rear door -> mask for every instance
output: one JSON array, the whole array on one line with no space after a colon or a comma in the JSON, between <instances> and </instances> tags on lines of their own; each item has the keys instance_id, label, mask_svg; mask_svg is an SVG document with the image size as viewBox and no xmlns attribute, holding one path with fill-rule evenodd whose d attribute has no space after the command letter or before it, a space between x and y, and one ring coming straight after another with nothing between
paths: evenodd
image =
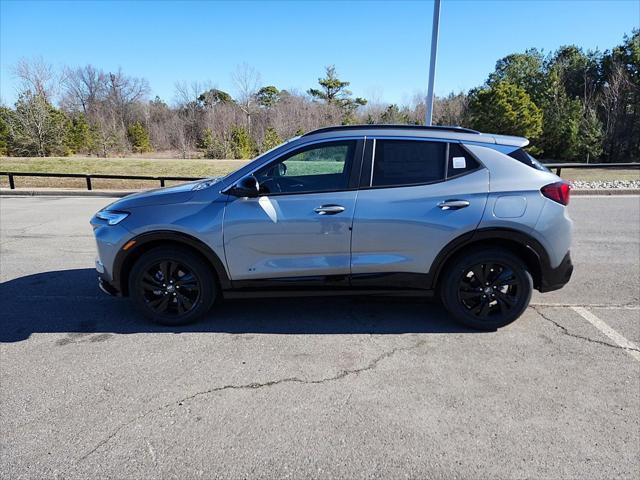
<instances>
[{"instance_id":1,"label":"rear door","mask_svg":"<svg viewBox=\"0 0 640 480\"><path fill-rule=\"evenodd\" d=\"M486 203L489 185L489 172L459 144L433 140L398 138L377 138L367 141L361 185L356 204L353 224L351 269L353 275L352 282L353 286L366 284L372 273L396 273L427 274L436 255L452 240L462 234L473 231L480 222Z\"/></svg>"},{"instance_id":2,"label":"rear door","mask_svg":"<svg viewBox=\"0 0 640 480\"><path fill-rule=\"evenodd\" d=\"M323 284L326 279L338 280L342 276L344 286L348 285L348 275L350 271L350 251L351 229L362 156L363 140L359 139L315 142L288 152L254 173L260 186L261 195L256 198L230 197L225 209L224 228L224 249L231 278L234 282L273 279L279 279L278 285L284 286L289 277L309 277L308 281Z\"/></svg>"}]
</instances>

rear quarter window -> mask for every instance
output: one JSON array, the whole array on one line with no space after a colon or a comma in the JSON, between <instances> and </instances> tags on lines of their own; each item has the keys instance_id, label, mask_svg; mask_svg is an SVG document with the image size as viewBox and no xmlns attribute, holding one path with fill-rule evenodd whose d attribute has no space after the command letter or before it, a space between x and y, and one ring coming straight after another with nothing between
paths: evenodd
<instances>
[{"instance_id":1,"label":"rear quarter window","mask_svg":"<svg viewBox=\"0 0 640 480\"><path fill-rule=\"evenodd\" d=\"M467 151L460 145L452 142L449 146L449 151L447 171L447 178L453 178L478 169L480 166L479 162Z\"/></svg>"},{"instance_id":2,"label":"rear quarter window","mask_svg":"<svg viewBox=\"0 0 640 480\"><path fill-rule=\"evenodd\" d=\"M550 170L528 153L524 150L522 148L518 148L507 155L524 164L533 168L537 170L549 172Z\"/></svg>"}]
</instances>

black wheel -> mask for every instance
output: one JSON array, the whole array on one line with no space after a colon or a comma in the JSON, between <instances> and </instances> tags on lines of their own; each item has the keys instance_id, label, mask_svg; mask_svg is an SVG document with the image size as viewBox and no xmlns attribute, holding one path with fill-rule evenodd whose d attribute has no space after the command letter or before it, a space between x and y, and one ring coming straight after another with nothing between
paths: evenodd
<instances>
[{"instance_id":1,"label":"black wheel","mask_svg":"<svg viewBox=\"0 0 640 480\"><path fill-rule=\"evenodd\" d=\"M194 321L209 311L216 298L217 290L214 274L209 266L198 256L186 250L178 248L160 247L145 253L134 264L129 279L129 295L136 308L153 321L166 325L184 325Z\"/></svg>"},{"instance_id":2,"label":"black wheel","mask_svg":"<svg viewBox=\"0 0 640 480\"><path fill-rule=\"evenodd\" d=\"M485 330L494 330L509 324L515 320L522 314L529 304L533 288L533 280L524 263L516 256L508 252L495 249L485 249L480 251L464 255L454 261L445 273L441 285L441 297L446 309L459 322L470 327Z\"/></svg>"}]
</instances>

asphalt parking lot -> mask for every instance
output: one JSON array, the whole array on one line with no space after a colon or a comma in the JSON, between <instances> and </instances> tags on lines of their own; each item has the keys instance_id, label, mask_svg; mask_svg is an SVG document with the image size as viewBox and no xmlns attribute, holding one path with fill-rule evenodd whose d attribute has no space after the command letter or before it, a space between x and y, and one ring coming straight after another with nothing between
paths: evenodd
<instances>
[{"instance_id":1,"label":"asphalt parking lot","mask_svg":"<svg viewBox=\"0 0 640 480\"><path fill-rule=\"evenodd\" d=\"M573 258L576 269L571 283L563 290L533 297L533 306L514 324L497 332L479 333L456 326L439 306L417 300L376 298L250 300L226 302L204 322L185 328L157 328L136 316L125 300L109 298L97 290L93 267L94 245L88 218L111 199L59 197L0 197L0 478L399 478L630 478L640 478L640 261L640 196L610 197L573 197L570 209L576 224Z\"/></svg>"}]
</instances>

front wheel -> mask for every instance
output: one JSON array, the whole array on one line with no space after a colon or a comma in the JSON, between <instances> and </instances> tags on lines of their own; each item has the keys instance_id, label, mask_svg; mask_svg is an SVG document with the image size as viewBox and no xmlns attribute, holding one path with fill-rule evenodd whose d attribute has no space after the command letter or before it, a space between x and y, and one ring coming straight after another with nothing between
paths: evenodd
<instances>
[{"instance_id":1,"label":"front wheel","mask_svg":"<svg viewBox=\"0 0 640 480\"><path fill-rule=\"evenodd\" d=\"M129 277L129 295L135 307L148 318L163 325L184 325L192 322L207 313L215 301L217 290L214 274L209 266L200 257L189 251L181 248L160 247L145 253L136 261Z\"/></svg>"},{"instance_id":2,"label":"front wheel","mask_svg":"<svg viewBox=\"0 0 640 480\"><path fill-rule=\"evenodd\" d=\"M446 309L458 322L476 329L493 330L507 325L516 320L528 307L533 289L533 280L525 264L516 256L507 251L495 249L485 249L474 253L463 255L452 263L445 273L441 287L441 298Z\"/></svg>"}]
</instances>

